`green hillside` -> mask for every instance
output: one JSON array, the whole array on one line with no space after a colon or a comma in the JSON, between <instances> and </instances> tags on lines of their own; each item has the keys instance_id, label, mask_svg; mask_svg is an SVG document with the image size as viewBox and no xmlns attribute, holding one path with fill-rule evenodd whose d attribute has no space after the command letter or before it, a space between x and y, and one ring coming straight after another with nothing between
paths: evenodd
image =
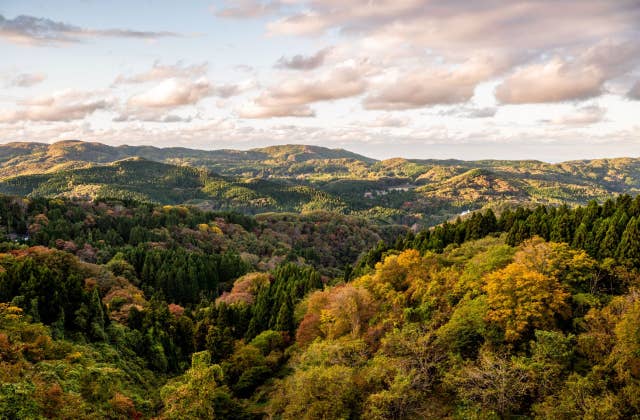
<instances>
[{"instance_id":1,"label":"green hillside","mask_svg":"<svg viewBox=\"0 0 640 420\"><path fill-rule=\"evenodd\" d=\"M453 218L466 211L487 208L500 210L514 205L559 204L579 205L593 199L602 200L613 194L627 193L634 194L640 190L640 159L627 158L564 162L553 164L537 161L507 161L413 160L397 158L378 161L344 150L302 145L274 146L246 151L226 150L205 151L182 148L158 148L150 146L113 146L77 141L65 141L52 144L30 143L11 143L0 146L0 192L16 195L125 198L167 204L188 203L211 209L234 209L249 213L276 211L307 211L319 209L364 216L385 223L432 225Z\"/></svg>"},{"instance_id":2,"label":"green hillside","mask_svg":"<svg viewBox=\"0 0 640 420\"><path fill-rule=\"evenodd\" d=\"M76 169L68 169L49 173L14 176L0 181L0 193L33 197L66 197L80 199L123 199L162 204L177 204L188 203L211 209L233 209L251 213L278 211L344 210L346 206L341 200L330 194L305 185L299 185L282 180L250 179L244 180L218 176L205 169L186 166L177 166L148 160L141 158L130 158L103 165L97 165Z\"/></svg>"}]
</instances>

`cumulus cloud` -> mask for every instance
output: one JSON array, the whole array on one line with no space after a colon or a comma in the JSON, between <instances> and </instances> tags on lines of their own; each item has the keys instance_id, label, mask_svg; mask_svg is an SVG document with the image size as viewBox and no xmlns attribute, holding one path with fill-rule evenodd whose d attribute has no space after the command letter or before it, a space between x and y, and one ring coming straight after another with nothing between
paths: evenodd
<instances>
[{"instance_id":1,"label":"cumulus cloud","mask_svg":"<svg viewBox=\"0 0 640 420\"><path fill-rule=\"evenodd\" d=\"M148 90L139 94L133 96L128 100L129 105L142 107L159 108L175 107L179 106L196 104L204 98L212 94L212 87L207 79L201 78L194 81L176 78L171 78L165 80Z\"/></svg>"},{"instance_id":2,"label":"cumulus cloud","mask_svg":"<svg viewBox=\"0 0 640 420\"><path fill-rule=\"evenodd\" d=\"M324 62L327 55L331 50L331 48L325 48L310 56L296 55L290 58L281 57L276 64L276 67L281 68L297 70L312 70L321 66Z\"/></svg>"},{"instance_id":3,"label":"cumulus cloud","mask_svg":"<svg viewBox=\"0 0 640 420\"><path fill-rule=\"evenodd\" d=\"M361 73L361 69L355 66L339 66L315 79L308 78L288 79L264 92L252 102L239 110L239 115L244 118L264 118L290 116L304 117L313 116L314 112L307 105L321 101L327 101L356 96L361 94L365 91L366 83Z\"/></svg>"},{"instance_id":4,"label":"cumulus cloud","mask_svg":"<svg viewBox=\"0 0 640 420\"><path fill-rule=\"evenodd\" d=\"M8 81L6 85L8 87L20 87L24 88L31 87L38 84L42 82L46 79L46 75L42 73L23 73L17 75Z\"/></svg>"},{"instance_id":5,"label":"cumulus cloud","mask_svg":"<svg viewBox=\"0 0 640 420\"><path fill-rule=\"evenodd\" d=\"M31 98L21 102L20 108L9 110L0 110L0 123L14 123L22 121L65 121L65 122L82 119L98 110L107 109L113 105L114 101L109 98L103 98L95 92L82 92L71 90L65 90L48 95Z\"/></svg>"},{"instance_id":6,"label":"cumulus cloud","mask_svg":"<svg viewBox=\"0 0 640 420\"><path fill-rule=\"evenodd\" d=\"M569 0L558 3L546 0L527 0L515 2L506 0L489 0L478 2L455 0L444 2L417 0L311 0L294 2L299 7L266 25L270 34L291 35L315 35L336 32L348 40L336 46L336 50L350 50L356 55L361 48L366 53L378 54L377 60L387 69L404 69L389 73L388 89L378 83L371 84L377 89L368 95L364 103L367 109L403 109L423 106L464 102L472 96L475 85L483 80L464 78L460 84L455 69L448 68L465 56L480 51L510 58L510 66L518 66L496 92L501 102L509 103L552 102L592 97L603 93L606 83L635 67L640 56L636 25L640 18L640 3L636 0ZM445 63L439 70L415 63L425 51ZM383 59L390 51L400 55L393 63Z\"/></svg>"},{"instance_id":7,"label":"cumulus cloud","mask_svg":"<svg viewBox=\"0 0 640 420\"><path fill-rule=\"evenodd\" d=\"M560 3L543 0L527 0L515 2L507 0L487 0L480 2L457 0L442 2L418 0L314 0L295 3L304 5L302 9L281 18L267 26L272 33L292 35L305 35L321 33L333 29L338 29L347 33L364 33L368 35L420 43L432 47L457 45L461 46L516 45L520 48L536 48L565 42L570 43L576 39L589 40L599 39L626 29L632 30L640 14L640 6L636 0L621 0L614 2L606 0L567 0Z\"/></svg>"},{"instance_id":8,"label":"cumulus cloud","mask_svg":"<svg viewBox=\"0 0 640 420\"><path fill-rule=\"evenodd\" d=\"M114 82L114 84L137 84L173 78L196 78L206 76L208 69L208 63L195 64L191 65L186 65L181 62L171 65L164 65L156 61L150 70L129 76L119 75Z\"/></svg>"},{"instance_id":9,"label":"cumulus cloud","mask_svg":"<svg viewBox=\"0 0 640 420\"><path fill-rule=\"evenodd\" d=\"M454 0L443 2L419 0L290 0L285 3L299 7L282 8L282 2L258 2L271 10L279 7L280 17L266 25L271 35L315 35L327 33L337 33L347 40L336 45L332 60L351 51L352 57L367 56L382 69L385 77L365 78L369 89L362 105L367 109L400 110L436 105L461 104L472 98L478 84L509 74L494 92L499 101L510 104L556 102L594 97L606 91L606 83L634 69L640 56L640 44L637 40L637 23L640 19L640 3L636 0L569 0L559 3L546 0L527 0L516 2L505 0L489 0L481 2ZM326 55L320 52L310 56L281 57L275 67L302 70L314 69L325 63ZM499 57L492 66L460 65L460 58L481 51L488 57ZM462 118L489 117L495 114L495 109L467 110ZM266 110L269 94L257 100L253 109ZM302 113L297 104L293 109L298 114L310 114L307 108ZM394 53L394 61L384 60L390 50ZM426 65L425 51L435 61ZM286 108L278 104L279 112L286 114Z\"/></svg>"},{"instance_id":10,"label":"cumulus cloud","mask_svg":"<svg viewBox=\"0 0 640 420\"><path fill-rule=\"evenodd\" d=\"M129 98L127 105L131 107L152 108L170 108L196 104L205 98L212 96L217 96L221 98L228 98L242 94L256 87L256 82L252 79L237 83L231 83L216 85L211 84L206 78L202 77L195 80L173 77L164 80L147 90Z\"/></svg>"},{"instance_id":11,"label":"cumulus cloud","mask_svg":"<svg viewBox=\"0 0 640 420\"><path fill-rule=\"evenodd\" d=\"M168 113L172 109L195 105L205 98L216 96L224 99L242 94L256 87L257 83L253 78L235 83L215 84L211 83L205 76L208 71L208 63L189 65L179 62L173 65L164 65L156 62L150 70L129 76L121 75L116 78L113 85L154 83L147 89L132 96L128 99L113 121L121 122L127 121L164 122L189 122L197 116L185 116L179 113Z\"/></svg>"},{"instance_id":12,"label":"cumulus cloud","mask_svg":"<svg viewBox=\"0 0 640 420\"><path fill-rule=\"evenodd\" d=\"M620 43L604 42L588 49L576 58L567 58L555 57L544 63L536 63L524 66L518 69L496 88L496 98L504 103L514 104L556 102L583 99L600 95L603 91L605 82L630 70L638 61L638 52L640 52L640 44L630 42Z\"/></svg>"},{"instance_id":13,"label":"cumulus cloud","mask_svg":"<svg viewBox=\"0 0 640 420\"><path fill-rule=\"evenodd\" d=\"M165 65L155 62L150 70L129 76L119 75L114 82L114 85L129 84L141 84L151 82L157 82L156 86L147 91L132 97L129 102L133 105L152 107L164 107L194 104L205 97L210 96L217 96L223 98L227 98L241 94L254 88L258 85L253 78L236 83L211 84L205 77L208 71L208 63L186 65L181 62L171 65Z\"/></svg>"},{"instance_id":14,"label":"cumulus cloud","mask_svg":"<svg viewBox=\"0 0 640 420\"><path fill-rule=\"evenodd\" d=\"M150 31L140 31L128 29L106 29L100 30L81 27L45 18L23 15L18 16L10 20L0 14L0 37L14 43L34 45L43 45L73 43L80 42L89 38L102 37L112 37L146 39L157 39L163 37L172 37L179 36L179 34L165 31L156 32Z\"/></svg>"},{"instance_id":15,"label":"cumulus cloud","mask_svg":"<svg viewBox=\"0 0 640 420\"><path fill-rule=\"evenodd\" d=\"M502 59L485 55L480 55L472 58L453 69L437 67L429 68L419 68L407 73L397 74L379 83L375 90L365 98L363 103L366 109L375 109L398 110L416 108L433 105L454 104L466 102L473 97L476 85L496 75L506 67L506 62Z\"/></svg>"},{"instance_id":16,"label":"cumulus cloud","mask_svg":"<svg viewBox=\"0 0 640 420\"><path fill-rule=\"evenodd\" d=\"M559 58L555 58L548 62L541 64L533 64L520 69L510 76L496 88L496 98L504 103L514 104L555 102L588 98L599 95L606 78L602 70L596 66L590 65L584 67L572 65Z\"/></svg>"},{"instance_id":17,"label":"cumulus cloud","mask_svg":"<svg viewBox=\"0 0 640 420\"><path fill-rule=\"evenodd\" d=\"M554 124L567 125L584 125L593 124L602 121L607 113L606 109L595 105L590 105L579 108L571 112L554 118L549 121Z\"/></svg>"}]
</instances>

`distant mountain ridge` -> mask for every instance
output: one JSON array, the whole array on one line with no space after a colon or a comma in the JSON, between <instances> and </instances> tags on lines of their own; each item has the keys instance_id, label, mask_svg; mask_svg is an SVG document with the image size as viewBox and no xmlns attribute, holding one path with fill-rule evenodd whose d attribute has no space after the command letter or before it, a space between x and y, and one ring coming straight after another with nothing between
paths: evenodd
<instances>
[{"instance_id":1,"label":"distant mountain ridge","mask_svg":"<svg viewBox=\"0 0 640 420\"><path fill-rule=\"evenodd\" d=\"M54 143L11 143L0 145L0 193L30 196L132 199L167 204L192 204L215 209L232 209L252 213L275 211L301 211L322 209L360 215L392 223L431 225L466 211L489 207L497 209L515 204L583 204L592 199L602 200L617 193L640 193L640 158L622 158L572 161L553 164L532 160L520 161L490 160L473 161L451 160L424 160L399 158L376 160L346 150L304 145L283 145L247 150L200 150L177 147L161 148L150 146L113 146L97 143L70 140Z\"/></svg>"},{"instance_id":2,"label":"distant mountain ridge","mask_svg":"<svg viewBox=\"0 0 640 420\"><path fill-rule=\"evenodd\" d=\"M19 163L33 161L40 163L51 161L58 163L63 160L72 161L83 161L95 163L109 163L129 157L142 157L149 160L162 161L177 159L194 159L224 161L232 161L281 160L293 162L300 162L313 159L354 159L369 163L376 160L341 149L331 149L319 146L299 145L286 145L252 149L245 151L227 149L211 150L203 150L178 147L161 148L153 146L131 146L127 145L113 146L95 142L85 142L77 140L67 140L50 144L44 143L14 142L0 145L0 165L4 166L9 163Z\"/></svg>"}]
</instances>

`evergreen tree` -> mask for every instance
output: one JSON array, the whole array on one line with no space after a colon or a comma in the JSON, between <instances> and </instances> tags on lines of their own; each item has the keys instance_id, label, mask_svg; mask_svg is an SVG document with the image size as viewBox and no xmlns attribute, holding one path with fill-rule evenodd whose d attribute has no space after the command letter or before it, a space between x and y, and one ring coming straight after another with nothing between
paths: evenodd
<instances>
[{"instance_id":1,"label":"evergreen tree","mask_svg":"<svg viewBox=\"0 0 640 420\"><path fill-rule=\"evenodd\" d=\"M629 221L623 233L619 244L616 251L616 256L618 260L623 261L630 265L638 265L640 262L640 218L632 217Z\"/></svg>"}]
</instances>

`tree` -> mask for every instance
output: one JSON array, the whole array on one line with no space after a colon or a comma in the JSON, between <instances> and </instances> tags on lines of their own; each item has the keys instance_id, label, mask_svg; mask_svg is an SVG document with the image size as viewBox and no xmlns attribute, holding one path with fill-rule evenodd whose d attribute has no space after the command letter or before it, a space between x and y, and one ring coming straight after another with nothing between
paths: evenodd
<instances>
[{"instance_id":1,"label":"tree","mask_svg":"<svg viewBox=\"0 0 640 420\"><path fill-rule=\"evenodd\" d=\"M619 398L613 393L607 390L605 381L595 375L591 374L584 377L576 373L572 373L565 382L559 392L546 398L543 402L534 405L533 410L537 418L569 420L580 418L585 419L605 419L616 420L624 418L621 412Z\"/></svg>"},{"instance_id":2,"label":"tree","mask_svg":"<svg viewBox=\"0 0 640 420\"><path fill-rule=\"evenodd\" d=\"M284 299L284 303L280 306L274 327L275 331L280 331L287 332L291 334L295 328L293 316L293 310L294 312L291 296Z\"/></svg>"},{"instance_id":3,"label":"tree","mask_svg":"<svg viewBox=\"0 0 640 420\"><path fill-rule=\"evenodd\" d=\"M286 420L339 419L351 418L355 414L357 407L355 403L358 393L353 376L354 372L352 368L340 365L325 367L310 367L309 369L297 371L292 375L285 379L284 386L280 394L275 397L271 409L282 416Z\"/></svg>"},{"instance_id":4,"label":"tree","mask_svg":"<svg viewBox=\"0 0 640 420\"><path fill-rule=\"evenodd\" d=\"M165 407L160 417L164 419L183 419L187 418L218 419L232 418L241 419L245 416L238 403L234 401L228 389L223 383L223 376L222 369L217 365L211 365L211 355L205 351L193 354L191 368L181 376L171 381L161 389L161 396Z\"/></svg>"},{"instance_id":5,"label":"tree","mask_svg":"<svg viewBox=\"0 0 640 420\"><path fill-rule=\"evenodd\" d=\"M230 355L233 351L234 345L234 341L229 327L219 326L212 325L214 326L209 326L205 341L206 339L206 348L210 353L213 360L217 362L221 361Z\"/></svg>"},{"instance_id":6,"label":"tree","mask_svg":"<svg viewBox=\"0 0 640 420\"><path fill-rule=\"evenodd\" d=\"M485 351L480 354L477 362L465 362L457 370L453 370L446 378L446 384L450 386L463 401L475 403L482 410L481 418L490 418L492 413L497 414L502 418L508 418L510 414L519 412L532 392L534 385L532 374L522 359L500 357Z\"/></svg>"},{"instance_id":7,"label":"tree","mask_svg":"<svg viewBox=\"0 0 640 420\"><path fill-rule=\"evenodd\" d=\"M555 315L567 316L569 309L567 302L569 295L564 286L555 278L530 269L521 263L512 263L503 269L489 274L485 278L485 284L484 289L487 294L487 301L489 308L487 315L487 321L498 323L505 329L505 339L510 342L516 341L534 328L546 329L555 327Z\"/></svg>"},{"instance_id":8,"label":"tree","mask_svg":"<svg viewBox=\"0 0 640 420\"><path fill-rule=\"evenodd\" d=\"M486 332L486 317L488 309L486 295L482 295L472 300L464 300L457 305L448 322L441 327L437 332L439 340L447 346L448 348L464 357L475 357L479 351L480 347L484 340L484 336Z\"/></svg>"},{"instance_id":9,"label":"tree","mask_svg":"<svg viewBox=\"0 0 640 420\"><path fill-rule=\"evenodd\" d=\"M538 395L546 396L555 393L559 388L566 373L570 371L572 361L574 353L575 336L571 335L566 336L560 332L551 331L535 330L535 341L531 341L531 364L535 374L535 380Z\"/></svg>"},{"instance_id":10,"label":"tree","mask_svg":"<svg viewBox=\"0 0 640 420\"><path fill-rule=\"evenodd\" d=\"M620 261L626 262L632 266L635 265L639 265L638 261L640 261L640 218L632 217L629 221L622 235L621 240L617 247L616 256Z\"/></svg>"}]
</instances>

